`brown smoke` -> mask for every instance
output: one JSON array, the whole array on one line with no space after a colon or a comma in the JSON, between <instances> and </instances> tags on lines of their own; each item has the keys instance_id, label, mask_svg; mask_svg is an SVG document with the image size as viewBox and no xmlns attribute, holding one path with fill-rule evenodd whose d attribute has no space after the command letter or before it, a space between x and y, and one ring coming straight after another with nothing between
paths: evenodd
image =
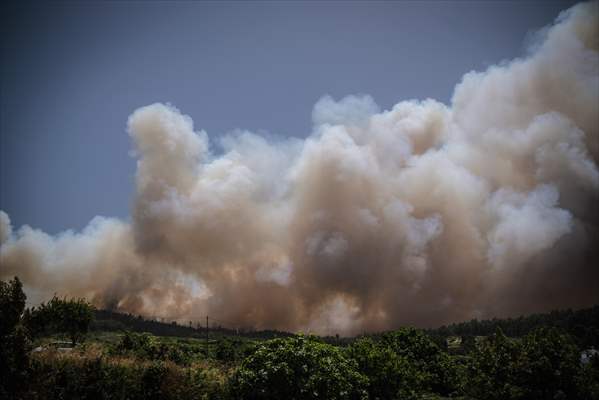
<instances>
[{"instance_id":1,"label":"brown smoke","mask_svg":"<svg viewBox=\"0 0 599 400\"><path fill-rule=\"evenodd\" d=\"M465 75L456 88L450 107L433 100L401 102L382 113L370 97L322 98L313 110L314 130L307 139L268 139L249 132L235 132L219 140L219 153L204 131L194 132L192 120L170 105L155 104L135 110L127 124L137 157L136 194L131 223L96 216L81 233L66 232L54 237L26 226L13 233L8 216L0 211L0 278L20 275L33 299L45 299L54 292L88 297L101 307L183 320L196 319L207 314L242 326L350 334L366 330L390 329L404 324L430 326L477 317L504 316L567 307L583 307L599 301L599 5L595 2L577 5L560 16L526 58Z\"/></svg>"}]
</instances>

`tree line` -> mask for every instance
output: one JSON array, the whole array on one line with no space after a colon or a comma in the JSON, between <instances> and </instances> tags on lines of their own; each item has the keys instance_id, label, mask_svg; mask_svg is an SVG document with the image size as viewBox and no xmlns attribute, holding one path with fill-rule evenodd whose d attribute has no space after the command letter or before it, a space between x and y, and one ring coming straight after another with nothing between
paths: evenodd
<instances>
[{"instance_id":1,"label":"tree line","mask_svg":"<svg viewBox=\"0 0 599 400\"><path fill-rule=\"evenodd\" d=\"M90 330L99 331L122 331L147 332L159 336L192 337L204 337L206 333L206 327L197 322L189 321L189 324L180 324L175 321L168 323L159 321L152 318L148 319L140 315L136 315L109 310L96 309L94 312L94 320L90 326ZM289 337L294 335L288 332L276 330L257 330L246 328L234 329L213 324L208 327L209 334L216 337L227 336L243 336L248 338L265 339L270 339L280 337Z\"/></svg>"},{"instance_id":2,"label":"tree line","mask_svg":"<svg viewBox=\"0 0 599 400\"><path fill-rule=\"evenodd\" d=\"M479 320L475 319L465 322L457 323L435 329L427 330L430 334L444 337L451 336L487 336L495 333L498 328L508 337L522 337L541 327L553 327L567 333L573 337L581 347L588 348L592 347L599 348L599 304L593 307L574 311L570 309L552 311L548 313L541 313L522 316L516 318Z\"/></svg>"}]
</instances>

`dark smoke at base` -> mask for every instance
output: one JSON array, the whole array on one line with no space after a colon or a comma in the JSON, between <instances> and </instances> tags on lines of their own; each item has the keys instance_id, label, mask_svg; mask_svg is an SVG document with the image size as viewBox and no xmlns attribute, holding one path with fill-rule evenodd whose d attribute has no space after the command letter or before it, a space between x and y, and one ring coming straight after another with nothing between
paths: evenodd
<instances>
[{"instance_id":1,"label":"dark smoke at base","mask_svg":"<svg viewBox=\"0 0 599 400\"><path fill-rule=\"evenodd\" d=\"M138 160L132 223L96 216L80 234L69 231L53 237L27 226L13 232L8 215L0 211L0 278L21 276L33 301L46 299L54 293L89 297L99 307L187 321L199 319L208 314L243 326L346 334L395 328L401 325L431 326L478 317L507 316L567 307L583 307L599 302L599 9L597 2L577 5L560 16L527 57L481 72L469 72L456 87L450 107L433 100L400 102L390 110L382 112L369 96L350 96L339 101L324 96L313 108L314 132L306 139L268 139L249 132L236 132L211 143L205 131L194 132L192 120L170 105L155 104L135 110L127 123Z\"/></svg>"}]
</instances>

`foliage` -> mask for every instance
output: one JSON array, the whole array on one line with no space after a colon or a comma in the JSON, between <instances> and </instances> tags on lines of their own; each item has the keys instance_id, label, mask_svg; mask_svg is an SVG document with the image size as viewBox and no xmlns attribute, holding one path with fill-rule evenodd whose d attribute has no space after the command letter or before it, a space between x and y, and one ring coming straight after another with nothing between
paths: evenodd
<instances>
[{"instance_id":1,"label":"foliage","mask_svg":"<svg viewBox=\"0 0 599 400\"><path fill-rule=\"evenodd\" d=\"M131 356L146 360L154 360L171 361L178 364L187 365L191 362L194 353L193 349L186 345L177 343L173 344L168 344L161 342L154 336L148 333L141 334L129 332L125 332L121 340L113 350L112 354L117 355L122 355ZM200 352L197 348L195 353Z\"/></svg>"},{"instance_id":2,"label":"foliage","mask_svg":"<svg viewBox=\"0 0 599 400\"><path fill-rule=\"evenodd\" d=\"M39 307L26 310L24 317L24 323L30 333L34 337L38 337L44 334L61 333L66 333L74 344L82 340L89 330L89 326L93 318L93 306L83 299L60 299L55 296L47 303L42 303Z\"/></svg>"},{"instance_id":3,"label":"foliage","mask_svg":"<svg viewBox=\"0 0 599 400\"><path fill-rule=\"evenodd\" d=\"M587 362L581 362L581 352L597 343L599 330L598 307L575 312L567 311L510 320L477 321L426 332L410 328L357 339L333 337L322 338L290 336L257 343L242 331L242 336L225 337L229 331L219 328L211 329L209 341L204 339L205 331L175 324L166 324L121 314L116 319L106 319L99 325L113 330L134 325L138 329L147 326L169 335L184 331L186 338L169 336L158 337L148 333L94 334L95 341L80 345L67 353L41 346L41 351L30 353L32 340L43 344L48 334L67 333L73 342L80 341L86 333L95 310L83 299L53 299L37 308L25 309L25 298L20 280L16 279L0 284L0 398L29 399L282 399L436 399L467 395L469 399L599 399L599 356L595 355ZM480 335L492 326L507 326L514 337L508 337L500 330L489 336ZM250 335L288 335L277 331L264 331ZM446 341L448 333L456 334L449 349Z\"/></svg>"},{"instance_id":4,"label":"foliage","mask_svg":"<svg viewBox=\"0 0 599 400\"><path fill-rule=\"evenodd\" d=\"M522 352L519 362L516 366L520 383L524 388L526 399L550 399L562 397L572 397L575 392L575 378L580 366L580 357L578 349L570 337L554 328L540 328L524 337L521 343Z\"/></svg>"},{"instance_id":5,"label":"foliage","mask_svg":"<svg viewBox=\"0 0 599 400\"><path fill-rule=\"evenodd\" d=\"M468 390L472 396L480 398L497 399L537 399L576 398L576 380L580 368L579 353L571 338L554 329L542 328L519 340L507 338L500 330L479 346L472 356L472 362L470 366L470 378Z\"/></svg>"},{"instance_id":6,"label":"foliage","mask_svg":"<svg viewBox=\"0 0 599 400\"><path fill-rule=\"evenodd\" d=\"M382 343L390 347L396 353L406 358L423 377L423 389L444 395L448 395L458 391L461 385L459 374L456 370L458 365L453 363L447 354L427 335L423 331L412 328L403 328L394 332L382 335Z\"/></svg>"},{"instance_id":7,"label":"foliage","mask_svg":"<svg viewBox=\"0 0 599 400\"><path fill-rule=\"evenodd\" d=\"M100 331L118 331L127 330L138 333L147 332L159 336L184 337L191 337L204 338L206 335L206 328L197 322L189 321L189 325L183 325L179 324L175 321L167 323L158 321L154 319L147 319L139 315L126 314L110 310L94 310L94 321L90 327L91 330ZM215 326L211 325L209 329L210 337L235 336L240 334L246 338L267 339L282 337L290 337L295 335L288 332L273 330L263 330L257 331L252 329L242 330L236 330L220 326Z\"/></svg>"},{"instance_id":8,"label":"foliage","mask_svg":"<svg viewBox=\"0 0 599 400\"><path fill-rule=\"evenodd\" d=\"M28 392L24 397L30 399L99 399L121 399L125 400L158 399L164 400L177 399L223 399L225 394L224 380L209 367L199 365L188 368L182 368L171 363L162 361L144 362L132 362L128 359L108 359L102 356L79 357L75 354L65 355L47 353L35 356L32 365L32 381Z\"/></svg>"},{"instance_id":9,"label":"foliage","mask_svg":"<svg viewBox=\"0 0 599 400\"><path fill-rule=\"evenodd\" d=\"M359 371L369 378L368 391L371 399L405 399L418 398L422 393L433 392L445 395L454 394L461 391L463 377L459 365L450 358L434 341L422 331L411 328L403 328L397 331L384 334L374 339L370 338L360 338L348 348L348 355L358 362Z\"/></svg>"},{"instance_id":10,"label":"foliage","mask_svg":"<svg viewBox=\"0 0 599 400\"><path fill-rule=\"evenodd\" d=\"M576 388L577 398L599 400L599 354L594 354L587 364L581 366L581 368L576 378Z\"/></svg>"},{"instance_id":11,"label":"foliage","mask_svg":"<svg viewBox=\"0 0 599 400\"><path fill-rule=\"evenodd\" d=\"M259 345L253 353L244 360L232 378L231 389L233 398L246 399L332 399L365 399L367 379L357 371L357 366L354 361L345 357L341 349L318 341L311 337L300 336L295 338L279 339L270 340Z\"/></svg>"},{"instance_id":12,"label":"foliage","mask_svg":"<svg viewBox=\"0 0 599 400\"><path fill-rule=\"evenodd\" d=\"M462 339L461 346L461 353L464 354L468 354L476 349L477 340L477 336L464 336L460 339Z\"/></svg>"},{"instance_id":13,"label":"foliage","mask_svg":"<svg viewBox=\"0 0 599 400\"><path fill-rule=\"evenodd\" d=\"M246 347L241 340L237 339L225 338L220 338L216 343L215 355L216 359L226 362L233 362L241 358L244 353L247 349L247 345Z\"/></svg>"},{"instance_id":14,"label":"foliage","mask_svg":"<svg viewBox=\"0 0 599 400\"><path fill-rule=\"evenodd\" d=\"M453 324L428 331L428 333L445 337L452 336L472 337L477 336L486 336L493 335L499 328L507 337L522 337L541 327L552 327L557 328L572 336L575 340L577 345L582 348L599 347L599 305L590 308L578 310L558 310L543 314L533 314L516 318L480 320L474 319L470 321Z\"/></svg>"},{"instance_id":15,"label":"foliage","mask_svg":"<svg viewBox=\"0 0 599 400\"><path fill-rule=\"evenodd\" d=\"M22 289L22 284L16 276L14 279L8 282L0 281L0 337L5 337L8 335L12 334L16 326L19 322L25 306L26 297Z\"/></svg>"},{"instance_id":16,"label":"foliage","mask_svg":"<svg viewBox=\"0 0 599 400\"><path fill-rule=\"evenodd\" d=\"M32 377L31 373L29 352L31 348L31 341L35 335L51 331L66 332L74 343L86 333L92 317L92 307L82 299L72 300L60 300L55 297L46 305L42 304L40 308L31 310L25 309L26 297L19 279L16 277L8 282L0 281L0 344L0 377L0 397L14 397L25 390Z\"/></svg>"},{"instance_id":17,"label":"foliage","mask_svg":"<svg viewBox=\"0 0 599 400\"><path fill-rule=\"evenodd\" d=\"M0 280L0 377L0 398L8 397L8 393L13 393L20 389L26 381L27 377L29 342L28 337L19 322L25 306L26 297L22 289L22 284L16 276L13 280L6 282Z\"/></svg>"},{"instance_id":18,"label":"foliage","mask_svg":"<svg viewBox=\"0 0 599 400\"><path fill-rule=\"evenodd\" d=\"M369 378L367 388L370 399L393 399L397 398L406 399L416 397L424 386L425 378L406 357L400 356L389 347L376 342L370 338L362 338L353 343L348 349L348 356L357 361L359 371Z\"/></svg>"}]
</instances>

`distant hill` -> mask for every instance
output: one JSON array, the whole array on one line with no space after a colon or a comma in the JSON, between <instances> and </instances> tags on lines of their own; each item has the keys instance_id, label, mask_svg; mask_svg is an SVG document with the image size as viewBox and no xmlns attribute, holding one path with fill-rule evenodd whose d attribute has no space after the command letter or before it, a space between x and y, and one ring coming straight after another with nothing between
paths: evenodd
<instances>
[{"instance_id":1,"label":"distant hill","mask_svg":"<svg viewBox=\"0 0 599 400\"><path fill-rule=\"evenodd\" d=\"M122 331L147 332L159 336L194 337L205 337L206 333L206 326L183 325L176 322L163 322L152 319L146 319L142 316L122 313L108 310L95 310L95 319L92 323L90 329L93 331ZM237 330L211 324L208 330L209 337L232 336L240 336L250 338L269 339L279 337L295 336L292 333L275 330L251 330L243 329Z\"/></svg>"}]
</instances>

